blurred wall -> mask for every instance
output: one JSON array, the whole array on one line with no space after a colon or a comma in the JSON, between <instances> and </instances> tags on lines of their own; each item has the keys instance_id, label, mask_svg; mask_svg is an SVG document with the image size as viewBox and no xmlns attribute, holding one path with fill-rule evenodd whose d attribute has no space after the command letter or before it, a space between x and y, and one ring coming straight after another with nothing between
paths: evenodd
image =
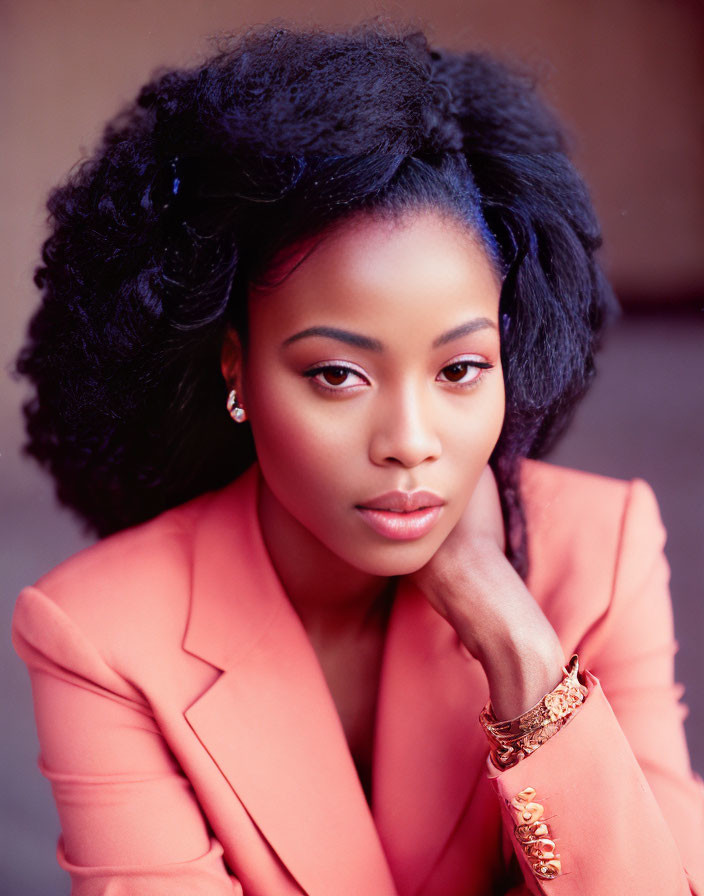
<instances>
[{"instance_id":1,"label":"blurred wall","mask_svg":"<svg viewBox=\"0 0 704 896\"><path fill-rule=\"evenodd\" d=\"M704 8L700 0L447 0L388 3L179 0L5 0L0 3L0 151L2 299L0 303L0 353L6 371L19 346L36 297L30 279L44 231L46 191L96 142L103 121L128 100L156 66L187 63L208 52L207 35L280 16L309 23L344 24L381 11L427 28L437 45L483 48L527 62L537 73L545 94L563 115L574 140L574 156L591 186L606 238L604 260L620 295L630 306L691 309L689 318L640 319L634 330L626 320L596 388L557 460L617 476L644 475L657 488L678 566L673 592L683 659L679 668L692 693L688 728L695 766L704 771L704 703L697 695L703 569L695 533L702 524L702 478L696 458L702 456L701 317L695 310L704 308L704 163L702 87ZM4 637L0 651L5 718L12 720L0 786L5 814L0 821L5 858L0 859L0 889L19 894L67 892L66 882L55 869L53 855L56 826L48 786L35 770L36 746L26 674ZM86 542L73 518L55 506L49 481L17 453L22 437L19 408L25 390L6 376L0 378L0 553L3 568L2 625L7 633L14 596L28 583ZM650 394L652 381L660 383L657 395Z\"/></svg>"}]
</instances>

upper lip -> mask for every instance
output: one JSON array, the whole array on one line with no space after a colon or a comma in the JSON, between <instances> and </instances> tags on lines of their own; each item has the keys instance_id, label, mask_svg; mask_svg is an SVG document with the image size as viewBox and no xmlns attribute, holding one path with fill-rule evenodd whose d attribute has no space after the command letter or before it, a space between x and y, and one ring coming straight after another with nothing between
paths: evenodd
<instances>
[{"instance_id":1,"label":"upper lip","mask_svg":"<svg viewBox=\"0 0 704 896\"><path fill-rule=\"evenodd\" d=\"M370 509L388 510L398 512L411 512L423 508L441 505L445 503L444 499L432 492L423 490L412 492L406 492L397 490L383 494L363 503L357 506Z\"/></svg>"}]
</instances>

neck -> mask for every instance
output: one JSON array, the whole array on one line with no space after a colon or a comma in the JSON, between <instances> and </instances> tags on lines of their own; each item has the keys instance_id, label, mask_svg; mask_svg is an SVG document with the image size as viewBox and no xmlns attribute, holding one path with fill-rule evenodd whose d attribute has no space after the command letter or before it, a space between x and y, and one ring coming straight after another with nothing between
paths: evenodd
<instances>
[{"instance_id":1,"label":"neck","mask_svg":"<svg viewBox=\"0 0 704 896\"><path fill-rule=\"evenodd\" d=\"M283 508L263 480L259 494L258 513L263 539L275 570L291 603L299 616L309 635L328 636L358 635L371 629L383 626L396 579L369 574L350 565L334 554Z\"/></svg>"}]
</instances>

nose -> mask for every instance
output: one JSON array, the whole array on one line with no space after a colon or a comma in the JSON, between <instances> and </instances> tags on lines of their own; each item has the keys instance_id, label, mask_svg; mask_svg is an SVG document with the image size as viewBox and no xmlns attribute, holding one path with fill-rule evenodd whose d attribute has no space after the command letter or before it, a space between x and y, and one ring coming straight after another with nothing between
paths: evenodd
<instances>
[{"instance_id":1,"label":"nose","mask_svg":"<svg viewBox=\"0 0 704 896\"><path fill-rule=\"evenodd\" d=\"M398 464L410 468L427 461L435 460L440 457L442 447L430 395L419 386L407 384L390 395L379 405L377 417L370 440L369 453L371 461L376 465Z\"/></svg>"}]
</instances>

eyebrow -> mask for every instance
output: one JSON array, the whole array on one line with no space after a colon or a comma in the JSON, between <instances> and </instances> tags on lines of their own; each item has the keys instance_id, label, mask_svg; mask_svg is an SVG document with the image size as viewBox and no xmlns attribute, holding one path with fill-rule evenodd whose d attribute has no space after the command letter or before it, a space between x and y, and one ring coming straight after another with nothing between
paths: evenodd
<instances>
[{"instance_id":1,"label":"eyebrow","mask_svg":"<svg viewBox=\"0 0 704 896\"><path fill-rule=\"evenodd\" d=\"M322 326L313 326L305 329L287 338L282 345L285 347L298 340L314 336L320 336L335 339L355 347L376 352L384 352L384 345L380 340L361 334L334 327ZM432 347L436 348L456 339L482 329L489 328L497 330L496 324L488 318L479 317L460 325L442 334L433 341Z\"/></svg>"}]
</instances>

